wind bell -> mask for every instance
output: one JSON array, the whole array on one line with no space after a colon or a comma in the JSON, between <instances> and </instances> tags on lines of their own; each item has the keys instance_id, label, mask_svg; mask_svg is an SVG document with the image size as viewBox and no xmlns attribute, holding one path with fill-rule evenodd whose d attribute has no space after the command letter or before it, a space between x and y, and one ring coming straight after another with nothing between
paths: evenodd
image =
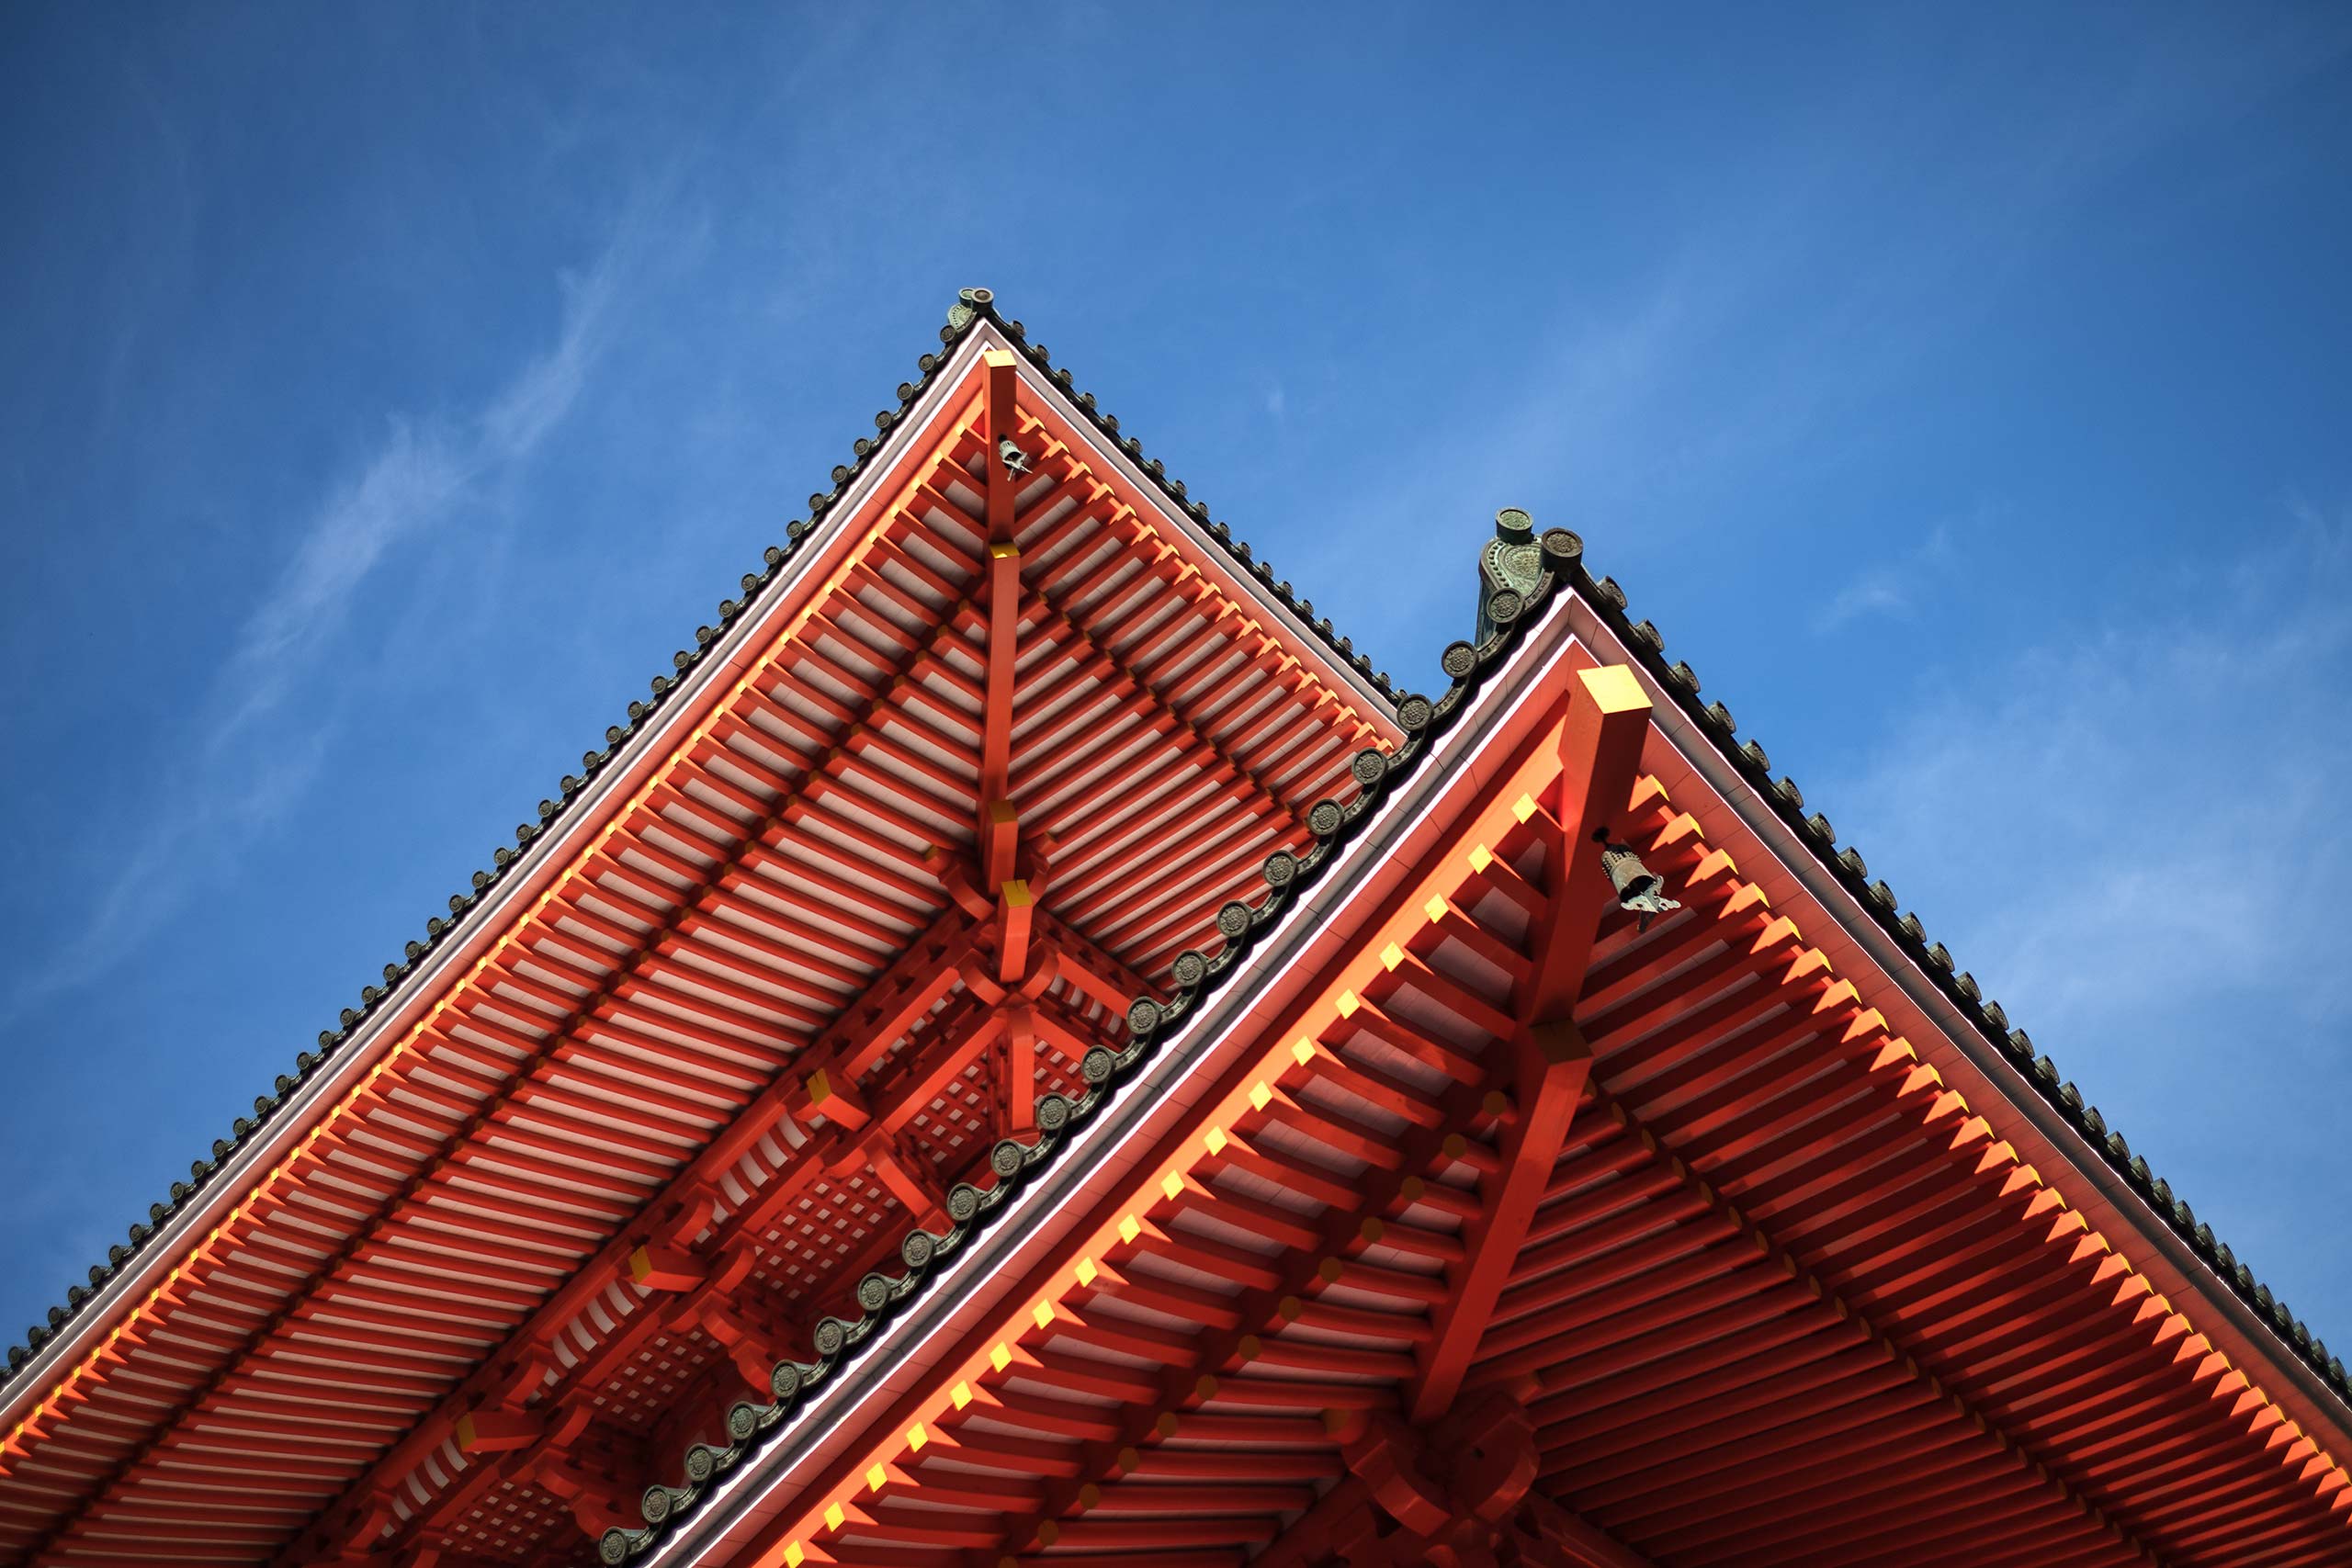
<instances>
[{"instance_id":1,"label":"wind bell","mask_svg":"<svg viewBox=\"0 0 2352 1568\"><path fill-rule=\"evenodd\" d=\"M1635 851L1626 843L1611 841L1606 828L1595 833L1596 841L1601 842L1601 864L1617 894L1620 908L1638 915L1637 930L1645 932L1651 917L1680 908L1680 903L1665 896L1663 879L1649 872Z\"/></svg>"}]
</instances>

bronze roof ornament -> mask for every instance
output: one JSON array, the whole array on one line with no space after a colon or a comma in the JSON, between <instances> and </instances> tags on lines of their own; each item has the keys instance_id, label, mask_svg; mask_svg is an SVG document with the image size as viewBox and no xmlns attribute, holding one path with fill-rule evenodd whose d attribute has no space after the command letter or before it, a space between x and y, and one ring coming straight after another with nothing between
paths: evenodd
<instances>
[{"instance_id":1,"label":"bronze roof ornament","mask_svg":"<svg viewBox=\"0 0 2352 1568\"><path fill-rule=\"evenodd\" d=\"M1496 514L1496 537L1486 545L1479 555L1480 588L1476 641L1483 645L1500 627L1517 619L1543 577L1544 563L1543 547L1536 542L1532 516L1521 508L1507 508Z\"/></svg>"},{"instance_id":2,"label":"bronze roof ornament","mask_svg":"<svg viewBox=\"0 0 2352 1568\"><path fill-rule=\"evenodd\" d=\"M1582 540L1566 529L1547 529L1539 537L1531 515L1521 508L1506 508L1496 514L1496 537L1486 544L1479 555L1480 583L1476 643L1482 648L1502 628L1518 619L1548 580L1565 581L1582 554Z\"/></svg>"}]
</instances>

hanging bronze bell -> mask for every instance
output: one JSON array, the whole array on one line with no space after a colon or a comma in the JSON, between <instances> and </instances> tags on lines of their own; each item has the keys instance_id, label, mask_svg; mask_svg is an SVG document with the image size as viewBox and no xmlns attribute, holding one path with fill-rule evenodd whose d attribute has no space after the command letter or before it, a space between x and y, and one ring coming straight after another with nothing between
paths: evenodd
<instances>
[{"instance_id":1,"label":"hanging bronze bell","mask_svg":"<svg viewBox=\"0 0 2352 1568\"><path fill-rule=\"evenodd\" d=\"M1631 845L1610 841L1602 835L1601 864L1617 895L1620 908L1638 915L1637 930L1645 931L1651 917L1681 908L1680 903L1665 896L1663 880L1649 871Z\"/></svg>"},{"instance_id":2,"label":"hanging bronze bell","mask_svg":"<svg viewBox=\"0 0 2352 1568\"><path fill-rule=\"evenodd\" d=\"M1024 476L1030 471L1031 462L1026 454L1011 436L1000 438L998 445L998 456L1011 477L1017 478Z\"/></svg>"}]
</instances>

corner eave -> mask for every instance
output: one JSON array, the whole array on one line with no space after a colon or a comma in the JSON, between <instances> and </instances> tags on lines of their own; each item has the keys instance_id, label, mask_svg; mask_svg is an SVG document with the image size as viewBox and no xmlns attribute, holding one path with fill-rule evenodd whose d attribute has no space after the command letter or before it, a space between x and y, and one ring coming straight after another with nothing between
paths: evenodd
<instances>
[{"instance_id":1,"label":"corner eave","mask_svg":"<svg viewBox=\"0 0 2352 1568\"><path fill-rule=\"evenodd\" d=\"M1694 775L1736 815L1736 825L1704 822L1716 838L1746 839L1769 858L1777 876L1755 876L1778 905L1794 897L1811 905L1844 942L1821 943L1843 972L1880 976L1882 987L1864 998L1896 1021L2026 1161L2072 1178L2064 1184L2095 1224L2142 1243L2141 1258L2159 1289L2180 1303L2197 1303L2196 1323L2235 1360L2271 1370L2269 1389L2305 1427L2331 1433L2335 1450L2352 1449L2352 1406L2130 1182L2103 1150L1988 1034L1988 1024L1972 1016L1849 887L1817 834L1802 833L1739 764L1726 731L1694 715L1695 691L1661 677L1662 658L1623 634L1588 592L1578 592L1566 609L1578 635L1605 659L1621 659L1636 668L1655 698L1654 724Z\"/></svg>"}]
</instances>

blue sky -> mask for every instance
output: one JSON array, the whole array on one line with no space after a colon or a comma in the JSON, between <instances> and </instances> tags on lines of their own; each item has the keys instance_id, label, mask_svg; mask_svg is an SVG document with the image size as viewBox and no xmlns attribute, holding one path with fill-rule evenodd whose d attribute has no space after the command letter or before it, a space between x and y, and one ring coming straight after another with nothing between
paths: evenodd
<instances>
[{"instance_id":1,"label":"blue sky","mask_svg":"<svg viewBox=\"0 0 2352 1568\"><path fill-rule=\"evenodd\" d=\"M2349 1353L2352 1035L2352 16L2339 7L1734 8L1635 24L1623 7L1494 12L1466 31L1433 8L1082 8L565 12L436 6L0 12L0 808L17 828L0 898L0 1340L15 1340L438 909L749 570L927 346L956 287L983 282L1212 508L1400 678L1423 685L1472 613L1472 552L1504 503L1570 527L1842 832L2265 1280Z\"/></svg>"}]
</instances>

